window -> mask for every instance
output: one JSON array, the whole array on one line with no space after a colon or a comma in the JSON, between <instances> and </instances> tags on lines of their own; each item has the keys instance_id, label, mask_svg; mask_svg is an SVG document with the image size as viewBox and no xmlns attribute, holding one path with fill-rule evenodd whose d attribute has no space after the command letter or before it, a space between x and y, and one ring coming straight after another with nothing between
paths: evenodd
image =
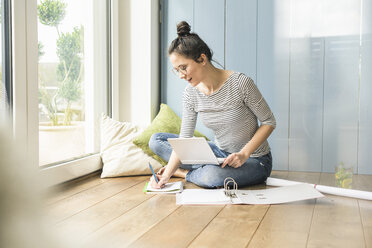
<instances>
[{"instance_id":1,"label":"window","mask_svg":"<svg viewBox=\"0 0 372 248\"><path fill-rule=\"evenodd\" d=\"M38 29L38 92L39 98L38 102L39 116L39 166L48 166L82 157L99 151L99 122L101 113L107 113L109 106L108 88L109 84L108 53L108 41L109 33L107 28L108 18L108 9L106 1L96 0L37 0Z\"/></svg>"},{"instance_id":2,"label":"window","mask_svg":"<svg viewBox=\"0 0 372 248\"><path fill-rule=\"evenodd\" d=\"M10 109L9 106L12 102L11 85L11 46L10 19L10 0L1 0L0 5L1 21L1 25L0 27L1 31L0 48L1 46L0 55L0 120L0 124L4 124L9 118Z\"/></svg>"}]
</instances>

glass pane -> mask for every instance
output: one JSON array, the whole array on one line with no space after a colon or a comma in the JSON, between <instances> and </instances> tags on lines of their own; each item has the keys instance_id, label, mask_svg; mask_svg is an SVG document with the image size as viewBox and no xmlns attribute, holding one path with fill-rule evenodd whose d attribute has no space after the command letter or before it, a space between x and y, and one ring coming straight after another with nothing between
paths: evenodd
<instances>
[{"instance_id":1,"label":"glass pane","mask_svg":"<svg viewBox=\"0 0 372 248\"><path fill-rule=\"evenodd\" d=\"M8 97L5 77L6 69L8 69L3 66L4 56L4 51L7 51L4 43L4 39L8 37L4 37L4 26L5 24L3 20L5 17L6 19L8 15L4 16L3 11L3 5L5 1L0 1L0 11L1 15L0 22L1 20L0 31L1 36L0 39L0 125L2 125L6 124L9 119Z\"/></svg>"},{"instance_id":2,"label":"glass pane","mask_svg":"<svg viewBox=\"0 0 372 248\"><path fill-rule=\"evenodd\" d=\"M3 27L2 23L1 21L0 29L0 35L1 33L0 42L0 120L4 120L6 116L5 114L6 112L6 104L7 100L6 99L6 95L5 82L3 82L2 75L3 63L2 48L3 44L2 40ZM0 13L2 13L2 3L0 0Z\"/></svg>"},{"instance_id":3,"label":"glass pane","mask_svg":"<svg viewBox=\"0 0 372 248\"><path fill-rule=\"evenodd\" d=\"M44 165L69 160L99 151L99 139L98 126L101 113L107 111L107 90L108 86L107 73L107 43L106 18L107 12L106 1L98 0L38 0L38 14L39 82L39 165Z\"/></svg>"}]
</instances>

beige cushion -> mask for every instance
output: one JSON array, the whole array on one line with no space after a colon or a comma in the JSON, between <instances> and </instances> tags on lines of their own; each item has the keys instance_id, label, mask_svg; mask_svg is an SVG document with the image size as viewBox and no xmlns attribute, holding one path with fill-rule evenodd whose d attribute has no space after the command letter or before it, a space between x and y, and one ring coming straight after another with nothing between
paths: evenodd
<instances>
[{"instance_id":1,"label":"beige cushion","mask_svg":"<svg viewBox=\"0 0 372 248\"><path fill-rule=\"evenodd\" d=\"M133 123L116 121L105 115L102 115L101 124L101 156L103 164L103 168L101 178L136 175L150 175L151 173L148 165L149 161L152 165L155 171L161 168L161 164L157 161L143 152L143 150L133 144L133 139L137 137L143 130L143 129Z\"/></svg>"}]
</instances>

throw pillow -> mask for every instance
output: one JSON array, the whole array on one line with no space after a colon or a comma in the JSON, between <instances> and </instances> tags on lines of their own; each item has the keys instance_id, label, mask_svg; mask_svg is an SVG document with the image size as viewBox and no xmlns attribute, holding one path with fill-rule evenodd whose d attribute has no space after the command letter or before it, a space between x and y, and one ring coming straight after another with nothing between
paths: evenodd
<instances>
[{"instance_id":1,"label":"throw pillow","mask_svg":"<svg viewBox=\"0 0 372 248\"><path fill-rule=\"evenodd\" d=\"M158 161L163 165L165 165L168 163L152 152L148 144L151 137L154 133L158 133L162 132L169 133L179 134L181 125L181 119L169 106L165 104L161 104L159 112L150 125L137 137L133 141L134 144L141 148L144 152ZM196 130L193 135L199 137L203 137L208 138Z\"/></svg>"},{"instance_id":2,"label":"throw pillow","mask_svg":"<svg viewBox=\"0 0 372 248\"><path fill-rule=\"evenodd\" d=\"M102 115L101 122L101 155L103 166L101 178L135 175L150 175L151 173L148 164L150 161L155 171L162 167L160 163L143 152L143 150L134 145L132 141L137 136L143 131L143 129L130 122L122 122L116 121L105 115Z\"/></svg>"}]
</instances>

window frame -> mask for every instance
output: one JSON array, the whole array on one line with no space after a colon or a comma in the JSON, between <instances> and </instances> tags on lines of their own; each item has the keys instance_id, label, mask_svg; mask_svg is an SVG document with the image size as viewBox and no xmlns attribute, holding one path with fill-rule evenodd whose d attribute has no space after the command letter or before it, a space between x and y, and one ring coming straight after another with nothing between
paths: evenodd
<instances>
[{"instance_id":1,"label":"window frame","mask_svg":"<svg viewBox=\"0 0 372 248\"><path fill-rule=\"evenodd\" d=\"M21 144L20 151L24 150L27 151L27 160L29 165L40 171L41 179L46 186L50 186L64 182L93 172L102 168L102 163L99 153L89 154L81 158L45 166L39 167L39 148L38 87L38 53L37 12L37 0L12 0L12 45L13 61L12 65L13 69L13 130L15 139L18 144ZM117 90L118 84L118 67L113 68L112 66L118 58L116 49L118 49L118 35L114 32L118 30L118 11L112 12L118 4L118 0L107 0L108 36L107 57L108 71L107 75L108 89L108 114L117 113L118 101L117 96L112 94Z\"/></svg>"},{"instance_id":2,"label":"window frame","mask_svg":"<svg viewBox=\"0 0 372 248\"><path fill-rule=\"evenodd\" d=\"M11 0L1 0L1 12L2 46L2 80L5 86L7 97L7 101L9 108L11 116L12 111L11 110L13 105L12 84L12 53L11 55L12 47L12 36L11 27L12 23L11 4Z\"/></svg>"}]
</instances>

